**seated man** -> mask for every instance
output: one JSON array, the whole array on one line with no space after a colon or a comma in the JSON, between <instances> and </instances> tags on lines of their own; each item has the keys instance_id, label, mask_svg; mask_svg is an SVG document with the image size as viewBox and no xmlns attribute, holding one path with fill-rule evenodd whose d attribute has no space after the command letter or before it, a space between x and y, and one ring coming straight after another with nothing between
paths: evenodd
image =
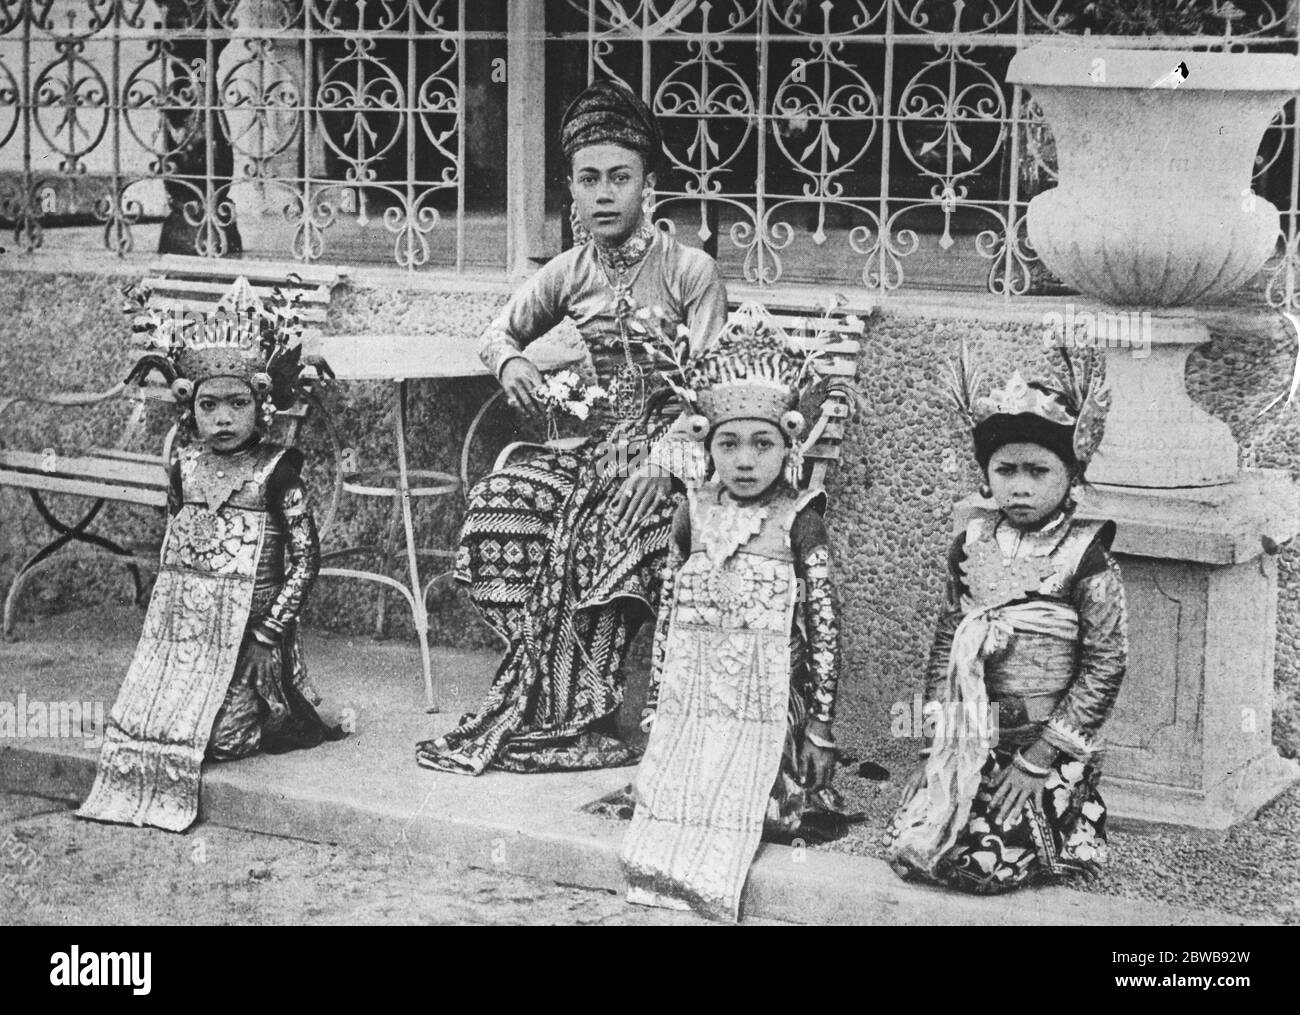
<instances>
[{"instance_id":1,"label":"seated man","mask_svg":"<svg viewBox=\"0 0 1300 1015\"><path fill-rule=\"evenodd\" d=\"M657 609L675 503L670 475L655 468L621 469L616 463L642 460L670 426L673 414L647 413L646 398L656 388L648 357L627 324L638 308L655 308L690 330L690 355L702 352L726 324L727 298L715 261L699 250L682 246L651 223L655 163L663 148L653 114L623 86L597 81L573 102L564 118L560 139L571 169L575 246L552 260L518 291L481 339L481 356L500 379L512 407L535 415L541 374L520 352L526 345L569 317L590 349L601 386L611 393L612 406L597 419L588 441L574 451L549 451L484 478L471 492L455 573L484 617L510 644L483 704L445 736L418 744L417 761L427 768L478 775L490 765L514 771L585 769L630 764L637 752L593 727L617 711L624 695L620 668L632 636Z\"/></svg>"}]
</instances>

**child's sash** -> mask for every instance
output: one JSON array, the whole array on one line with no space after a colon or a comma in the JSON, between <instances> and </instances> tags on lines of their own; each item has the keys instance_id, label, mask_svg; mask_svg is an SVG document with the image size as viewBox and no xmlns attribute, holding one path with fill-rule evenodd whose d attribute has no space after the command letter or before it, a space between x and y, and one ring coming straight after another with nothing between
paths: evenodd
<instances>
[{"instance_id":1,"label":"child's sash","mask_svg":"<svg viewBox=\"0 0 1300 1015\"><path fill-rule=\"evenodd\" d=\"M900 831L890 846L889 859L935 877L937 865L965 828L980 784L982 769L992 747L988 697L984 679L986 659L1006 649L1015 632L1038 633L1073 641L1078 635L1078 618L1074 608L1055 600L1033 600L1012 605L979 608L966 614L954 633L942 703L943 709L921 788L902 805L899 821Z\"/></svg>"},{"instance_id":2,"label":"child's sash","mask_svg":"<svg viewBox=\"0 0 1300 1015\"><path fill-rule=\"evenodd\" d=\"M249 616L266 519L264 512L224 506L215 511L196 504L186 504L169 522L159 571L140 641L110 717L93 788L77 814L86 818L182 831L197 819L201 765L211 732L236 667Z\"/></svg>"}]
</instances>

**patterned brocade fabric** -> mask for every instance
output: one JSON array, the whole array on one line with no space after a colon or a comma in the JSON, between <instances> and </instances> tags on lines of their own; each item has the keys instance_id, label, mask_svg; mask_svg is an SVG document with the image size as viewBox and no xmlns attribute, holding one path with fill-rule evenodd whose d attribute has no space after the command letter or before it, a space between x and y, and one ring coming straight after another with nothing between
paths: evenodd
<instances>
[{"instance_id":1,"label":"patterned brocade fabric","mask_svg":"<svg viewBox=\"0 0 1300 1015\"><path fill-rule=\"evenodd\" d=\"M629 883L628 901L670 907L689 906L718 919L736 919L749 867L761 836L787 842L797 835L817 842L844 834L850 819L839 812L831 789L811 791L801 782L799 766L809 719L833 716L838 662L838 623L824 528L815 510L802 504L807 497L782 486L761 502L743 505L719 499L717 486L703 487L674 519L673 573L664 579L671 596L659 616L646 714L653 719L651 738L636 780L636 806L622 852Z\"/></svg>"},{"instance_id":2,"label":"patterned brocade fabric","mask_svg":"<svg viewBox=\"0 0 1300 1015\"><path fill-rule=\"evenodd\" d=\"M953 777L948 769L932 770L943 749L942 739L927 764L927 796L903 800L885 836L895 870L902 876L936 880L959 890L987 894L1076 875L1093 875L1106 860L1106 809L1098 789L1101 730L1109 715L1125 673L1127 654L1124 591L1119 569L1107 551L1114 530L1110 523L1079 522L1067 511L1036 531L1005 531L1000 515L991 513L975 517L950 552L947 590L927 669L926 702L940 702L949 692L948 660L972 623L1003 624L1008 640L976 658L977 676L998 711L998 741L967 791L965 782L951 812L935 805L934 789ZM1000 825L990 803L1016 752L1039 742L1052 747L1053 758L1041 792ZM934 854L916 852L916 814L928 817L953 837L940 840ZM959 675L964 657L952 660Z\"/></svg>"},{"instance_id":3,"label":"patterned brocade fabric","mask_svg":"<svg viewBox=\"0 0 1300 1015\"><path fill-rule=\"evenodd\" d=\"M308 497L301 481L293 481L279 498L279 518L283 519L284 530L275 524L274 532L283 556L283 577L279 579L272 599L265 606L255 601L256 624L260 631L279 641L288 627L299 619L303 605L320 569L320 545L315 523L309 508ZM259 572L259 592L269 584ZM264 554L268 561L281 554ZM268 577L273 581L278 577L272 572Z\"/></svg>"},{"instance_id":4,"label":"patterned brocade fabric","mask_svg":"<svg viewBox=\"0 0 1300 1015\"><path fill-rule=\"evenodd\" d=\"M658 613L652 650L650 679L647 688L643 714L653 716L658 706L658 697L665 659L668 629L672 612L672 605L675 601L677 576L685 562L687 555L683 551L674 531L674 538L670 539L668 557L663 570L663 583L661 593L661 608ZM684 503L673 521L675 531L682 520L688 518Z\"/></svg>"},{"instance_id":5,"label":"patterned brocade fabric","mask_svg":"<svg viewBox=\"0 0 1300 1015\"><path fill-rule=\"evenodd\" d=\"M990 803L1003 771L1011 764L1011 752L996 750L988 755L965 830L939 863L934 879L955 889L976 894L1000 894L1033 884L1048 884L1070 876L1095 877L1107 861L1106 807L1098 791L1099 770L1063 754L1052 766L1040 794L1003 825L997 824ZM887 841L901 833L899 809L886 832ZM904 868L898 872L905 877L919 877L919 872Z\"/></svg>"},{"instance_id":6,"label":"patterned brocade fabric","mask_svg":"<svg viewBox=\"0 0 1300 1015\"><path fill-rule=\"evenodd\" d=\"M506 654L480 708L444 736L417 744L417 763L424 767L476 776L490 766L522 773L624 766L636 762L640 751L590 727L619 708L623 698L622 664L628 644L642 622L658 610L661 574L676 499L668 498L628 533L612 524L613 494L624 478L601 466L596 440L572 452L549 450L484 478L472 489L458 553L456 579L469 586L471 598L481 615L507 642ZM657 438L665 427L631 423L614 428L613 435L641 440Z\"/></svg>"},{"instance_id":7,"label":"patterned brocade fabric","mask_svg":"<svg viewBox=\"0 0 1300 1015\"><path fill-rule=\"evenodd\" d=\"M807 703L805 717L830 724L834 721L841 655L839 598L831 574L830 551L825 527L815 509L809 507L800 512L791 528L790 537L798 594L790 648L792 686ZM689 511L684 503L678 510L664 570L663 608L658 615L652 656L651 671L644 712L655 711L668 628L677 589L677 576L690 553ZM729 522L719 527L730 532L733 526Z\"/></svg>"},{"instance_id":8,"label":"patterned brocade fabric","mask_svg":"<svg viewBox=\"0 0 1300 1015\"><path fill-rule=\"evenodd\" d=\"M1047 721L1043 735L1045 740L1075 758L1088 759L1101 747L1101 731L1112 710L1126 672L1127 658L1127 617L1125 592L1118 564L1107 555L1105 570L1077 582L1072 597L1079 615L1080 631L1080 652L1074 679Z\"/></svg>"},{"instance_id":9,"label":"patterned brocade fabric","mask_svg":"<svg viewBox=\"0 0 1300 1015\"><path fill-rule=\"evenodd\" d=\"M830 552L828 546L820 545L811 549L802 559L802 567L797 569L804 593L802 613L806 650L799 653L807 662L811 718L829 724L833 722L839 674L840 644L839 608L836 593L830 578Z\"/></svg>"},{"instance_id":10,"label":"patterned brocade fabric","mask_svg":"<svg viewBox=\"0 0 1300 1015\"><path fill-rule=\"evenodd\" d=\"M772 787L780 772L790 693L789 640L796 600L796 581L787 533L795 512L793 495L755 509L717 501L717 487L705 487L691 505L691 554L676 576L671 622L666 631L655 723L636 781L636 808L622 848L630 901L661 905L688 904L717 919L737 919L741 892L762 833Z\"/></svg>"},{"instance_id":11,"label":"patterned brocade fabric","mask_svg":"<svg viewBox=\"0 0 1300 1015\"><path fill-rule=\"evenodd\" d=\"M258 749L285 750L339 738L343 731L322 721L313 707L321 700L308 681L297 634L297 616L318 565L315 528L298 475L300 456L272 444L257 444L232 455L216 455L196 447L183 449L172 482L169 521L159 573L137 649L110 717L94 787L79 812L82 817L183 830L196 818L202 759L241 757ZM274 678L254 682L245 676L243 663L257 632L274 624ZM254 626L254 615L262 610L267 618Z\"/></svg>"}]
</instances>

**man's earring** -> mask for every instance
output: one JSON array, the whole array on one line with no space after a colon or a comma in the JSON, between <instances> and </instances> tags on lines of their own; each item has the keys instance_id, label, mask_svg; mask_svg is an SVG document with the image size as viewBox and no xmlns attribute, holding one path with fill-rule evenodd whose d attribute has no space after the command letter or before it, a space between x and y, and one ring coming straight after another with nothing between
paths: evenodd
<instances>
[{"instance_id":1,"label":"man's earring","mask_svg":"<svg viewBox=\"0 0 1300 1015\"><path fill-rule=\"evenodd\" d=\"M576 203L570 205L570 222L574 246L581 246L587 243L591 239L591 235L587 228L583 225L578 214Z\"/></svg>"},{"instance_id":2,"label":"man's earring","mask_svg":"<svg viewBox=\"0 0 1300 1015\"><path fill-rule=\"evenodd\" d=\"M978 492L981 497L985 499L991 499L993 494L990 486L987 482L979 484Z\"/></svg>"},{"instance_id":3,"label":"man's earring","mask_svg":"<svg viewBox=\"0 0 1300 1015\"><path fill-rule=\"evenodd\" d=\"M652 221L655 208L657 201L655 190L650 187L643 188L643 216L646 221Z\"/></svg>"}]
</instances>

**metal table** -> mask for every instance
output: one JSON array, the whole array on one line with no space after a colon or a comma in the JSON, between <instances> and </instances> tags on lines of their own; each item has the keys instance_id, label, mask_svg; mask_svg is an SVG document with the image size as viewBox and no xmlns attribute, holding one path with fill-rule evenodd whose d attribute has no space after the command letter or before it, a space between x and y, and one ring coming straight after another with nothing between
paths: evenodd
<instances>
[{"instance_id":1,"label":"metal table","mask_svg":"<svg viewBox=\"0 0 1300 1015\"><path fill-rule=\"evenodd\" d=\"M453 549L425 549L416 547L412 511L412 498L450 495L468 487L468 461L471 442L485 413L500 396L499 391L487 399L474 418L463 442L459 475L409 467L406 442L409 381L420 379L450 380L492 376L477 356L475 342L443 335L317 335L307 338L305 351L324 356L340 381L392 381L396 469L344 470L343 492L364 496L396 498L400 510L409 578L407 584L381 573L345 567L323 567L320 573L375 582L400 591L410 608L419 640L428 712L438 712L428 640L427 596L431 585L451 572L445 569L423 583L419 557L455 558ZM374 552L368 547L349 547L322 554L323 562L359 552Z\"/></svg>"}]
</instances>

